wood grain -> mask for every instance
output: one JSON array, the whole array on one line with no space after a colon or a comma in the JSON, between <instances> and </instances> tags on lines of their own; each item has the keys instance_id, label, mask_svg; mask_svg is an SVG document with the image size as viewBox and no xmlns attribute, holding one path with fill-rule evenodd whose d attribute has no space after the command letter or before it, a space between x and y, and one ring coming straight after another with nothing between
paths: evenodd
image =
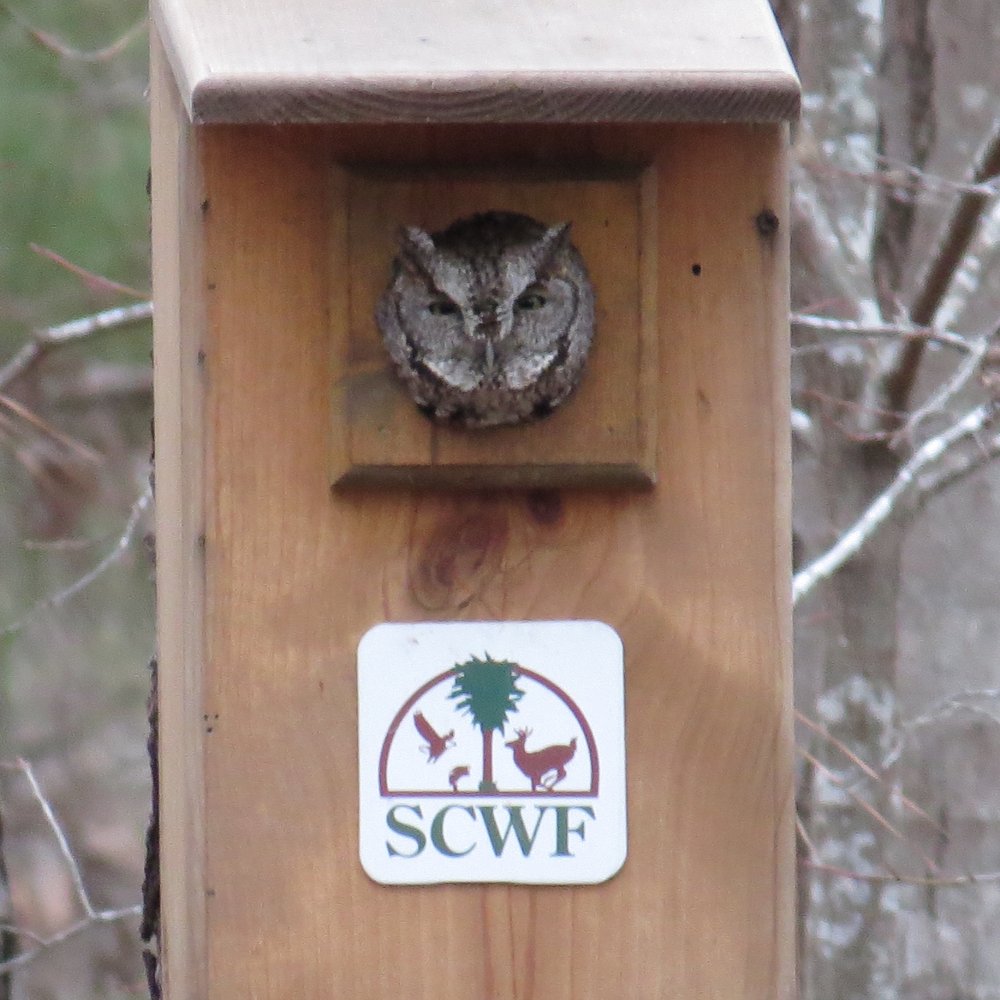
<instances>
[{"instance_id":1,"label":"wood grain","mask_svg":"<svg viewBox=\"0 0 1000 1000\"><path fill-rule=\"evenodd\" d=\"M502 4L427 3L422 0L372 0L331 3L327 0L155 0L152 17L162 30L189 114L198 123L439 122L781 121L798 115L799 85L766 0L658 0L507 0Z\"/></svg>"},{"instance_id":2,"label":"wood grain","mask_svg":"<svg viewBox=\"0 0 1000 1000\"><path fill-rule=\"evenodd\" d=\"M172 999L205 997L207 932L204 909L205 807L203 721L199 716L205 663L205 603L203 558L205 450L204 395L198 361L205 325L202 281L199 197L200 176L194 131L187 122L155 31L151 34L151 166L154 320L154 383L157 604L160 711L160 851L166 867L160 882L164 941L170 957L164 965L166 995Z\"/></svg>"},{"instance_id":3,"label":"wood grain","mask_svg":"<svg viewBox=\"0 0 1000 1000\"><path fill-rule=\"evenodd\" d=\"M789 616L786 130L780 126L508 127L478 132L441 127L203 128L197 133L204 209L184 203L199 236L200 271L170 271L171 230L161 213L156 232L159 295L204 301L204 319L158 319L168 399L157 407L161 468L175 497L161 515L161 535L205 500L205 590L178 555L160 566L161 626L173 637L164 664L164 761L174 769L162 803L176 833L164 844L164 885L181 878L166 913L171 1000L273 1000L350 997L354 1000L577 1000L607 997L790 1000L794 992ZM655 262L658 357L649 379L658 396L658 484L646 492L573 491L447 492L330 491L330 274L327 262L330 164L364 158L420 163L461 142L477 136L476 158L582 157L589 163L650 162L657 172L656 243L673 248ZM625 640L630 854L621 875L600 886L388 888L369 882L358 863L355 656L360 635L383 620L579 619L608 621ZM203 426L186 426L170 385L202 392ZM203 383L184 364L198 343L205 349ZM205 655L180 640L187 628L205 631ZM765 208L780 220L776 233L756 223ZM202 473L186 468L184 454L200 449ZM178 875L201 848L205 868ZM195 169L177 151L176 172Z\"/></svg>"},{"instance_id":4,"label":"wood grain","mask_svg":"<svg viewBox=\"0 0 1000 1000\"><path fill-rule=\"evenodd\" d=\"M332 482L344 486L399 485L488 487L649 486L655 477L655 396L647 390L645 368L655 352L655 273L645 263L658 257L655 235L655 172L634 165L586 172L576 163L550 167L544 174L512 166L477 171L468 141L457 145L438 141L431 161L405 170L336 167L330 195L331 244L330 279L334 402ZM375 304L386 286L402 225L418 225L433 233L458 218L487 210L520 211L551 224L572 221L572 240L583 255L596 293L596 334L590 360L579 390L550 417L527 425L474 432L434 424L421 415L392 370L374 318Z\"/></svg>"}]
</instances>

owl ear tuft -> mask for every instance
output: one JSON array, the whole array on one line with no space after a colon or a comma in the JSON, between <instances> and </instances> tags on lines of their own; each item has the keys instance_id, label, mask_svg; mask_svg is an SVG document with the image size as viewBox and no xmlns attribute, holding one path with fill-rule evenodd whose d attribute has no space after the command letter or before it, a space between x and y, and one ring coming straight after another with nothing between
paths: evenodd
<instances>
[{"instance_id":1,"label":"owl ear tuft","mask_svg":"<svg viewBox=\"0 0 1000 1000\"><path fill-rule=\"evenodd\" d=\"M436 251L434 243L430 235L419 227L407 226L400 228L398 235L399 245L399 259L403 265L413 273L425 277L430 277L433 267Z\"/></svg>"},{"instance_id":2,"label":"owl ear tuft","mask_svg":"<svg viewBox=\"0 0 1000 1000\"><path fill-rule=\"evenodd\" d=\"M543 269L552 263L554 257L569 244L569 233L572 225L571 221L549 227L536 244L534 253L536 268Z\"/></svg>"}]
</instances>

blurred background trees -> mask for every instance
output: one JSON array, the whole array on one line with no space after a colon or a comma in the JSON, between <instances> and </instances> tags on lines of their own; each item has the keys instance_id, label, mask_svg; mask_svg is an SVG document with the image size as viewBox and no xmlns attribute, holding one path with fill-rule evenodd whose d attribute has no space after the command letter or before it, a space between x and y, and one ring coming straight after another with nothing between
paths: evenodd
<instances>
[{"instance_id":1,"label":"blurred background trees","mask_svg":"<svg viewBox=\"0 0 1000 1000\"><path fill-rule=\"evenodd\" d=\"M1000 481L998 416L1000 295L1000 132L1000 11L993 0L948 5L922 0L772 0L804 83L804 115L793 133L793 371L796 586L796 699L799 712L800 978L806 1000L992 1000L1000 995L1000 614L998 595ZM154 636L151 565L146 548L150 394L148 322L48 343L65 322L144 302L148 285L146 42L143 5L133 0L5 0L0 6L0 795L3 849L0 882L0 963L83 921L86 928L0 979L0 998L113 998L145 994L133 908L138 902L148 795L144 707ZM114 920L89 920L86 904L115 913Z\"/></svg>"},{"instance_id":2,"label":"blurred background trees","mask_svg":"<svg viewBox=\"0 0 1000 1000\"><path fill-rule=\"evenodd\" d=\"M58 263L43 250L143 293L149 284L145 6L133 0L16 0L0 5L0 762L0 801L9 895L0 886L0 919L44 937L63 931L84 916L69 867L24 773L8 765L26 758L60 822L96 909L126 907L138 903L143 829L149 811L144 706L154 639L152 569L144 546L145 516L112 566L75 594L65 593L113 551L147 482L150 421L149 324L133 325L54 348L12 380L3 374L11 360L45 328L139 299ZM87 929L26 965L11 984L0 976L0 997L72 1000L140 995L144 984L133 917ZM17 947L26 952L38 943L22 934Z\"/></svg>"},{"instance_id":3,"label":"blurred background trees","mask_svg":"<svg viewBox=\"0 0 1000 1000\"><path fill-rule=\"evenodd\" d=\"M803 996L810 998L986 998L1000 995L1000 888L996 873L1000 866L1000 682L996 520L998 503L997 346L1000 300L998 184L1000 180L1000 61L1000 9L990 0L947 5L921 0L808 0L777 9L804 82L805 114L796 133L793 208L793 401L795 409L795 522L797 546L796 699L801 713L823 728L800 728L800 972ZM812 574L837 541L851 538L864 541L832 577L815 583Z\"/></svg>"}]
</instances>

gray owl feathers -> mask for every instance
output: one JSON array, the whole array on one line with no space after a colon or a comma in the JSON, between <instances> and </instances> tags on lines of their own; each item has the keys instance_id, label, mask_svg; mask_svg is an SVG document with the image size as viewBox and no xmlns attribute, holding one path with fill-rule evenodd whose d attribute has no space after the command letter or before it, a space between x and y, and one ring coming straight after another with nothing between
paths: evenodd
<instances>
[{"instance_id":1,"label":"gray owl feathers","mask_svg":"<svg viewBox=\"0 0 1000 1000\"><path fill-rule=\"evenodd\" d=\"M402 230L391 282L377 305L376 319L395 368L421 410L433 419L471 428L520 423L547 414L572 392L580 378L592 340L594 324L594 296L581 256L569 240L569 223L549 227L527 215L505 212L487 212L458 220L442 231L430 234L413 226Z\"/></svg>"}]
</instances>

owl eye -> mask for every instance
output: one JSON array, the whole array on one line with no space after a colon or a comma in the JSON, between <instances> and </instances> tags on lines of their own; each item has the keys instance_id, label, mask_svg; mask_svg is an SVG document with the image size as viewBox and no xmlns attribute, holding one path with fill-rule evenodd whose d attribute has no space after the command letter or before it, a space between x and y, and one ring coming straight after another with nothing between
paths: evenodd
<instances>
[{"instance_id":1,"label":"owl eye","mask_svg":"<svg viewBox=\"0 0 1000 1000\"><path fill-rule=\"evenodd\" d=\"M438 316L450 316L458 313L458 308L454 303L447 299L437 299L429 303L428 307L428 311L431 315Z\"/></svg>"},{"instance_id":2,"label":"owl eye","mask_svg":"<svg viewBox=\"0 0 1000 1000\"><path fill-rule=\"evenodd\" d=\"M542 294L538 292L526 292L519 297L515 302L515 308L522 311L528 311L540 309L546 304L546 297Z\"/></svg>"}]
</instances>

